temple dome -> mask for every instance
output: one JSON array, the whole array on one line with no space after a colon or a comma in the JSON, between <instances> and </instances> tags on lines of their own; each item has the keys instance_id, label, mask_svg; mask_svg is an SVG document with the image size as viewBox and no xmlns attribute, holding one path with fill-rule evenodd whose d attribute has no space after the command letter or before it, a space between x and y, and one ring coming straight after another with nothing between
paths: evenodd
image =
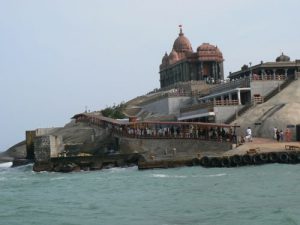
<instances>
[{"instance_id":1,"label":"temple dome","mask_svg":"<svg viewBox=\"0 0 300 225\"><path fill-rule=\"evenodd\" d=\"M164 55L164 57L163 55L161 66L160 64L160 69L162 69L168 66L169 64L169 57L166 51Z\"/></svg>"},{"instance_id":2,"label":"temple dome","mask_svg":"<svg viewBox=\"0 0 300 225\"><path fill-rule=\"evenodd\" d=\"M180 26L180 32L178 38L174 41L173 48L176 52L192 52L192 49L190 41L185 37L182 31L182 29Z\"/></svg>"},{"instance_id":3,"label":"temple dome","mask_svg":"<svg viewBox=\"0 0 300 225\"><path fill-rule=\"evenodd\" d=\"M166 52L163 57L162 59L162 63L163 65L167 65L168 64L168 60L169 58L167 52Z\"/></svg>"},{"instance_id":4,"label":"temple dome","mask_svg":"<svg viewBox=\"0 0 300 225\"><path fill-rule=\"evenodd\" d=\"M204 43L197 48L197 53L201 61L216 61L220 62L224 61L222 53L218 48L217 46L214 46L208 43Z\"/></svg>"},{"instance_id":5,"label":"temple dome","mask_svg":"<svg viewBox=\"0 0 300 225\"><path fill-rule=\"evenodd\" d=\"M170 54L168 58L169 60L169 64L172 64L178 61L179 59L177 52L173 49Z\"/></svg>"},{"instance_id":6,"label":"temple dome","mask_svg":"<svg viewBox=\"0 0 300 225\"><path fill-rule=\"evenodd\" d=\"M276 62L289 62L290 61L290 57L285 55L282 53L281 55L276 58Z\"/></svg>"}]
</instances>

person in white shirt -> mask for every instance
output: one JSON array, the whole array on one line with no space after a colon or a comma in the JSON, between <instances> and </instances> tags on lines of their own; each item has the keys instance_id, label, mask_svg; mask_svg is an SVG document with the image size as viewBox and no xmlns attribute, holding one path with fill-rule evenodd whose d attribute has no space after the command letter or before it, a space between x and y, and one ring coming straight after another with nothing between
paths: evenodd
<instances>
[{"instance_id":1,"label":"person in white shirt","mask_svg":"<svg viewBox=\"0 0 300 225\"><path fill-rule=\"evenodd\" d=\"M252 141L252 131L250 127L248 127L246 131L246 140L250 141L251 143Z\"/></svg>"}]
</instances>

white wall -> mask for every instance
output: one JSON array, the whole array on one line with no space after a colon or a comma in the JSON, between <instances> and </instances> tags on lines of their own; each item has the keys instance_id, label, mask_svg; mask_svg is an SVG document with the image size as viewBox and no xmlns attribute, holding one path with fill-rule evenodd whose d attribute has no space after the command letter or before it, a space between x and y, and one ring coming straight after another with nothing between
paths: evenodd
<instances>
[{"instance_id":1,"label":"white wall","mask_svg":"<svg viewBox=\"0 0 300 225\"><path fill-rule=\"evenodd\" d=\"M63 140L62 136L55 136L51 135L49 136L50 142L50 157L58 157L58 154L64 150Z\"/></svg>"},{"instance_id":2,"label":"white wall","mask_svg":"<svg viewBox=\"0 0 300 225\"><path fill-rule=\"evenodd\" d=\"M243 107L245 107L242 105L238 105L234 106L218 106L214 107L214 111L216 116L216 123L223 123L227 120L233 115Z\"/></svg>"},{"instance_id":3,"label":"white wall","mask_svg":"<svg viewBox=\"0 0 300 225\"><path fill-rule=\"evenodd\" d=\"M181 107L187 106L190 102L191 101L191 97L166 97L150 103L143 106L143 110L146 111L162 114L173 114L178 115Z\"/></svg>"},{"instance_id":4,"label":"white wall","mask_svg":"<svg viewBox=\"0 0 300 225\"><path fill-rule=\"evenodd\" d=\"M260 94L261 96L265 96L270 92L276 88L279 88L277 87L285 81L282 80L262 80L258 81L253 81L250 83L251 91L251 96L253 97L254 94Z\"/></svg>"}]
</instances>

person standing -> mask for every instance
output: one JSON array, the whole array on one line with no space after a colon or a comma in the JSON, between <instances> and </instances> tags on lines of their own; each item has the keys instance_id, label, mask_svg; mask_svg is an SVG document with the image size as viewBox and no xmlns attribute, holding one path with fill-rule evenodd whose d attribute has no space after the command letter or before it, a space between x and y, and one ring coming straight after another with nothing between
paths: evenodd
<instances>
[{"instance_id":1,"label":"person standing","mask_svg":"<svg viewBox=\"0 0 300 225\"><path fill-rule=\"evenodd\" d=\"M284 139L284 133L281 129L280 131L280 141L283 141Z\"/></svg>"},{"instance_id":2,"label":"person standing","mask_svg":"<svg viewBox=\"0 0 300 225\"><path fill-rule=\"evenodd\" d=\"M276 138L278 143L280 140L280 133L278 129L277 129L276 134Z\"/></svg>"},{"instance_id":3,"label":"person standing","mask_svg":"<svg viewBox=\"0 0 300 225\"><path fill-rule=\"evenodd\" d=\"M246 139L250 142L252 142L252 131L250 127L248 127L246 131Z\"/></svg>"},{"instance_id":4,"label":"person standing","mask_svg":"<svg viewBox=\"0 0 300 225\"><path fill-rule=\"evenodd\" d=\"M273 137L276 141L277 137L277 131L278 131L277 127L274 127L273 130Z\"/></svg>"},{"instance_id":5,"label":"person standing","mask_svg":"<svg viewBox=\"0 0 300 225\"><path fill-rule=\"evenodd\" d=\"M292 141L291 140L291 132L289 128L286 128L285 133L285 140L288 142Z\"/></svg>"}]
</instances>

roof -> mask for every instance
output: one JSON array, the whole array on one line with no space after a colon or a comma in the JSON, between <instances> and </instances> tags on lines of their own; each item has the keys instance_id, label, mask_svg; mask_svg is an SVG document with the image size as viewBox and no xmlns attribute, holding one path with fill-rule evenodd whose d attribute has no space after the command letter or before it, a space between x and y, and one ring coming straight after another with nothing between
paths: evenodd
<instances>
[{"instance_id":1,"label":"roof","mask_svg":"<svg viewBox=\"0 0 300 225\"><path fill-rule=\"evenodd\" d=\"M267 62L258 64L251 67L249 67L246 69L237 71L230 74L228 78L233 77L239 74L244 74L242 73L248 72L252 70L252 71L258 69L268 69L277 68L275 69L283 68L281 69L288 68L292 68L299 67L299 64L295 61L281 61L279 62Z\"/></svg>"},{"instance_id":2,"label":"roof","mask_svg":"<svg viewBox=\"0 0 300 225\"><path fill-rule=\"evenodd\" d=\"M117 120L106 117L104 117L100 115L94 115L91 113L81 113L73 116L72 119L76 119L82 116L99 119L99 120L107 122L112 124L119 125L133 125L144 124L163 125L179 125L177 126L184 125L196 125L204 127L225 127L230 128L228 127L233 127L233 125L227 124L208 123L198 122L189 122L169 121L138 121L134 122L122 121Z\"/></svg>"}]
</instances>

